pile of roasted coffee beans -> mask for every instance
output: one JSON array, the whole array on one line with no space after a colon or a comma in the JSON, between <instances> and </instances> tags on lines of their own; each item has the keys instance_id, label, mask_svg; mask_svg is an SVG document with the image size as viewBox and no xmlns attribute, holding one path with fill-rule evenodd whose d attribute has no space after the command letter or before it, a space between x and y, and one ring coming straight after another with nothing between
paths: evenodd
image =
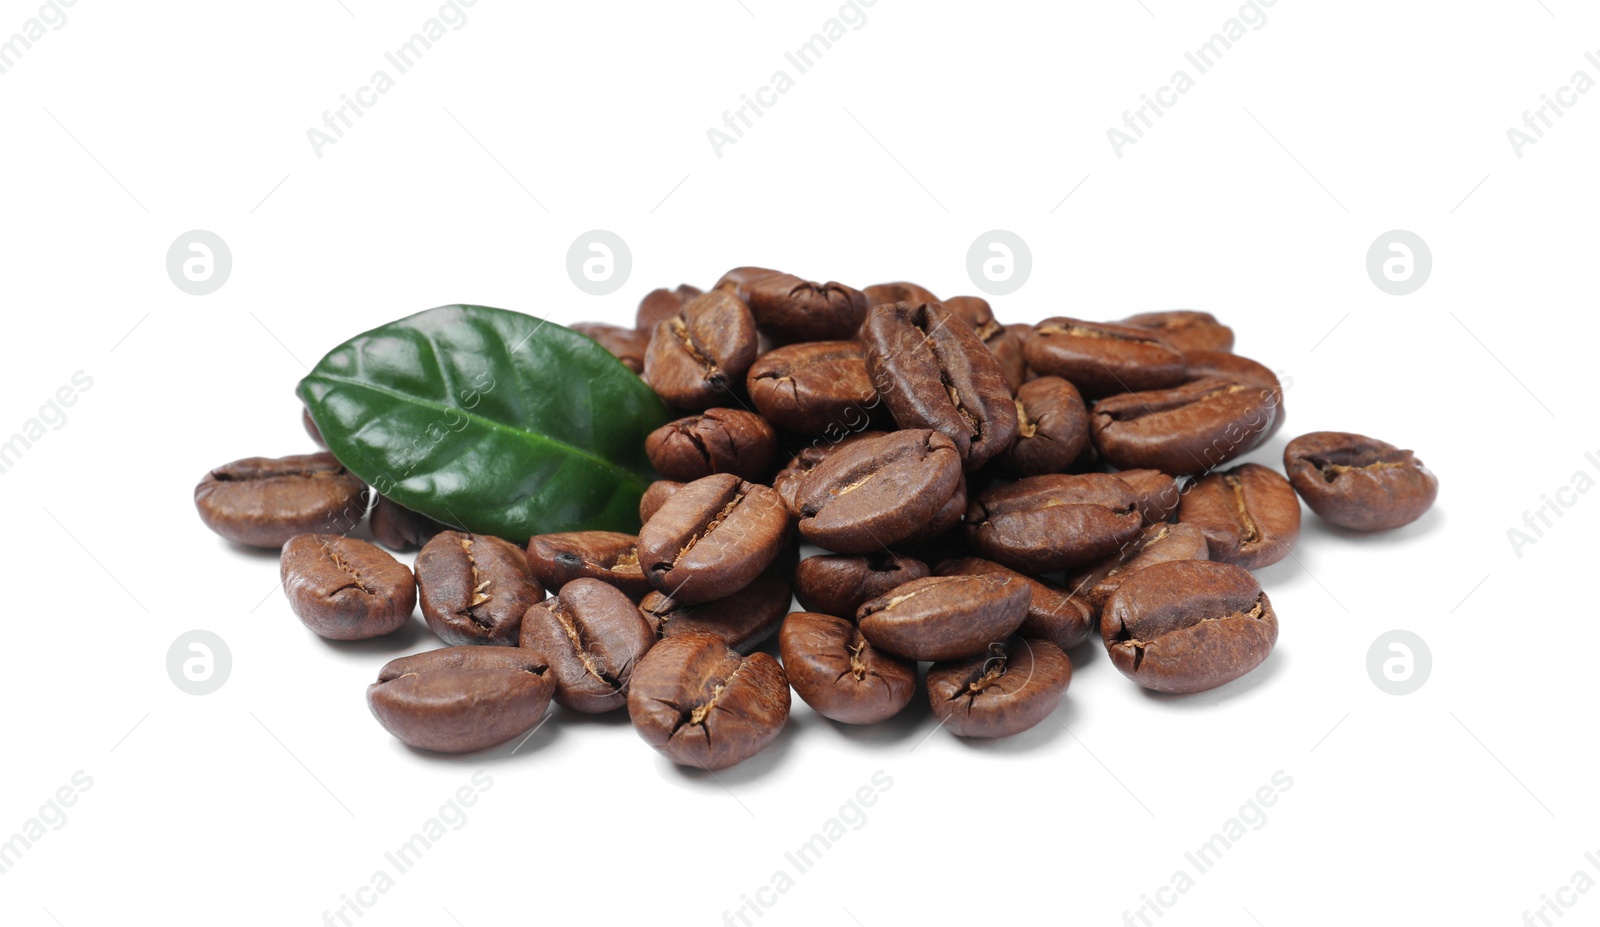
<instances>
[{"instance_id":1,"label":"pile of roasted coffee beans","mask_svg":"<svg viewBox=\"0 0 1600 927\"><path fill-rule=\"evenodd\" d=\"M854 288L747 266L729 272L706 293L689 286L652 291L639 306L636 328L578 324L684 415L649 435L645 448L661 479L642 497L639 535L594 531L507 539L460 533L378 497L370 513L371 536L394 551L421 547L413 572L375 545L346 535L367 512L366 488L328 454L237 461L211 472L195 491L201 516L215 532L245 544L282 548L281 577L292 608L313 632L337 640L373 638L404 626L418 601L427 624L447 647L391 661L367 691L372 713L402 742L427 750L464 753L501 744L534 728L552 701L578 713L627 709L640 736L676 763L717 770L751 757L783 732L794 691L819 714L843 724L876 724L897 715L923 687L939 723L961 737L999 737L1028 729L1054 711L1072 676L1067 652L1098 632L1114 666L1143 688L1192 694L1238 679L1268 659L1279 630L1273 606L1250 571L1287 557L1299 534L1301 499L1330 524L1359 531L1388 530L1417 520L1435 500L1437 480L1410 452L1358 434L1316 431L1287 443L1284 475L1261 465L1224 466L1262 444L1283 424L1283 389L1268 367L1232 353L1233 331L1203 311L1150 312L1112 323L1053 316L1033 326L1000 324L983 298L938 298L911 282ZM823 551L800 559L802 542Z\"/></svg>"}]
</instances>

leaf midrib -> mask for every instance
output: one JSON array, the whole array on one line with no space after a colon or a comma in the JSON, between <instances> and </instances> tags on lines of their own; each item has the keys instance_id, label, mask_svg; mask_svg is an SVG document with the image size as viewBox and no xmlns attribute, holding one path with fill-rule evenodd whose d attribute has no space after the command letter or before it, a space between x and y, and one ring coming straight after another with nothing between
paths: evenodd
<instances>
[{"instance_id":1,"label":"leaf midrib","mask_svg":"<svg viewBox=\"0 0 1600 927\"><path fill-rule=\"evenodd\" d=\"M630 469L605 459L591 452L556 438L516 428L453 405L426 399L367 381L334 374L312 372L312 376L322 380L368 391L437 411L452 411L494 431L502 432L531 445L547 445L561 449L572 456L592 462L607 470L620 474L622 478L641 488L646 485L645 479Z\"/></svg>"}]
</instances>

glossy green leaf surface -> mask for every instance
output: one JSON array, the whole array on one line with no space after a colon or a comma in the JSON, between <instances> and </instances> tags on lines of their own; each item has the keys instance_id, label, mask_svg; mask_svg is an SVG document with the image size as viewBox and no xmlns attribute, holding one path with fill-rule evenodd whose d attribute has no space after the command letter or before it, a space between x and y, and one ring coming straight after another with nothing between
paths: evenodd
<instances>
[{"instance_id":1,"label":"glossy green leaf surface","mask_svg":"<svg viewBox=\"0 0 1600 927\"><path fill-rule=\"evenodd\" d=\"M668 420L668 412L653 391L600 345L562 326L516 312L479 306L451 305L428 310L358 335L329 352L299 384L298 392L331 451L347 468L392 500L449 525L522 543L534 534L585 529L638 531L637 502L652 476L644 448L645 435Z\"/></svg>"}]
</instances>

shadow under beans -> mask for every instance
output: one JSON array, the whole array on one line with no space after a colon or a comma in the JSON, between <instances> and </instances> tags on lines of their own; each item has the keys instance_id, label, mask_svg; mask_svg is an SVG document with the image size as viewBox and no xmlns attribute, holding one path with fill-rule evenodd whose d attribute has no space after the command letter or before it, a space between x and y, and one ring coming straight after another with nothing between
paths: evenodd
<instances>
[{"instance_id":1,"label":"shadow under beans","mask_svg":"<svg viewBox=\"0 0 1600 927\"><path fill-rule=\"evenodd\" d=\"M437 645L426 650L446 646L430 633L424 622L412 617L398 629L388 634L364 640L350 641L331 640L307 631L308 635L313 637L329 650L343 655L362 658L395 655L409 651L421 644L430 643Z\"/></svg>"},{"instance_id":2,"label":"shadow under beans","mask_svg":"<svg viewBox=\"0 0 1600 927\"><path fill-rule=\"evenodd\" d=\"M573 729L611 729L631 727L631 720L626 704L610 711L594 713L582 712L566 708L553 704L552 711L554 715L551 719L550 724Z\"/></svg>"},{"instance_id":3,"label":"shadow under beans","mask_svg":"<svg viewBox=\"0 0 1600 927\"><path fill-rule=\"evenodd\" d=\"M1186 694L1163 693L1141 688L1142 695L1149 700L1162 703L1167 708L1173 710L1203 710L1252 692L1257 688L1267 684L1279 675L1287 661L1285 654L1275 650L1264 663L1242 677L1218 687L1198 693Z\"/></svg>"}]
</instances>

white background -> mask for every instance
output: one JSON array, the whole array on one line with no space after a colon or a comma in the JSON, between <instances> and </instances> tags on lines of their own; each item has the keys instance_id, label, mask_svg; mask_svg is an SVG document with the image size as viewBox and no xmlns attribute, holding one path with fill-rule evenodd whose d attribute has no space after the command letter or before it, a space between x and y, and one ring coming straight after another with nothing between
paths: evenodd
<instances>
[{"instance_id":1,"label":"white background","mask_svg":"<svg viewBox=\"0 0 1600 927\"><path fill-rule=\"evenodd\" d=\"M1600 497L1565 490L1600 447L1592 406L1598 93L1587 94L1519 159L1505 135L1600 49L1600 16L1574 0L1455 5L1281 0L1136 144L1116 156L1105 134L1238 11L1233 2L941 3L881 0L736 144L715 155L705 133L840 8L830 0L528 4L483 0L320 159L305 136L439 8L421 0L300 0L270 5L80 1L0 78L5 184L0 250L7 301L0 436L11 434L80 369L94 384L0 480L7 627L0 839L17 829L81 769L94 784L0 880L0 920L9 925L322 923L480 768L493 780L469 814L353 923L479 927L554 916L609 922L724 923L879 769L893 781L854 829L750 923L866 925L1011 919L1138 924L1138 909L1280 769L1294 784L1188 893L1163 893L1161 924L1520 923L1600 851L1593 772L1594 520ZM1078 672L1055 718L1003 743L966 743L939 731L922 704L882 729L848 731L798 706L775 748L718 777L673 769L616 717L555 716L525 747L454 759L414 754L368 715L363 688L390 657L433 646L420 624L400 641L331 645L305 631L276 591L277 556L230 548L195 518L190 491L208 468L238 457L308 451L292 389L307 366L348 335L431 305L477 301L567 321L627 321L642 293L751 262L856 285L911 278L942 294L968 293L967 246L994 227L1022 235L1034 254L1032 278L995 308L1006 321L1199 306L1236 327L1239 350L1285 373L1288 427L1250 459L1277 466L1284 440L1312 429L1356 429L1415 449L1442 480L1438 504L1421 522L1382 537L1339 537L1309 515L1293 559L1259 572L1283 621L1277 652L1246 681L1188 700L1147 697L1092 645L1072 654ZM620 233L633 250L633 277L613 297L583 295L565 274L568 244L593 227ZM213 230L232 246L233 276L212 296L184 295L165 274L167 246L188 229ZM1389 696L1368 679L1367 648L1392 628L1412 629L1432 647L1433 675L1416 695ZM179 692L164 668L169 644L196 627L219 633L232 649L232 677L209 697ZM1413 296L1384 295L1364 271L1369 243L1398 227L1431 244L1433 275ZM1558 491L1575 505L1518 556L1506 532ZM1600 892L1566 892L1568 923L1600 919ZM4 0L0 39L37 13L37 0Z\"/></svg>"}]
</instances>

